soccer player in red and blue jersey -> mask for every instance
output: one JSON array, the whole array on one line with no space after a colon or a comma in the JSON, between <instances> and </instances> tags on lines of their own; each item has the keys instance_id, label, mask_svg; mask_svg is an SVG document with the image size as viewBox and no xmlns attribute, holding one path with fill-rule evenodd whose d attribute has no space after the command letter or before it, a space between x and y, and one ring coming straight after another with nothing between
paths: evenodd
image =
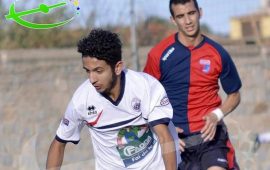
<instances>
[{"instance_id":1,"label":"soccer player in red and blue jersey","mask_svg":"<svg viewBox=\"0 0 270 170\"><path fill-rule=\"evenodd\" d=\"M202 15L202 11L196 0L170 0L170 5L171 19L178 29L178 32L164 39L150 51L144 71L156 77L164 86L174 110L173 121L179 133L182 162L180 168L185 169L214 170L233 169L235 170L239 168L236 162L234 150L230 142L226 128L222 119L236 108L240 102L240 94L241 82L235 66L228 52L220 45L206 36L201 34L199 21ZM219 79L221 85L228 97L222 102L221 98L218 94L219 88Z\"/></svg>"}]
</instances>

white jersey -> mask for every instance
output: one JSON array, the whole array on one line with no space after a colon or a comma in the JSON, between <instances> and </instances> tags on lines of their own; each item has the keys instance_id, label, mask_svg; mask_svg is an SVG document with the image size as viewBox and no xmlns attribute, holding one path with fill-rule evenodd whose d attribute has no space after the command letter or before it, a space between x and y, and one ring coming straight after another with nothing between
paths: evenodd
<instances>
[{"instance_id":1,"label":"white jersey","mask_svg":"<svg viewBox=\"0 0 270 170\"><path fill-rule=\"evenodd\" d=\"M144 73L140 73L129 70L124 70L121 76L121 91L119 97L116 101L112 101L109 97L104 96L96 91L88 79L75 92L68 106L63 119L57 131L56 139L63 142L69 142L78 143L80 139L80 132L83 126L87 125L91 134L95 156L95 165L97 170L122 170L126 169L147 170L151 169L162 170L165 168L161 153L161 148L156 135L152 130L152 126L162 123L169 123L173 113L172 108L162 85L154 78ZM175 129L171 122L171 129ZM173 134L176 139L178 137Z\"/></svg>"}]
</instances>

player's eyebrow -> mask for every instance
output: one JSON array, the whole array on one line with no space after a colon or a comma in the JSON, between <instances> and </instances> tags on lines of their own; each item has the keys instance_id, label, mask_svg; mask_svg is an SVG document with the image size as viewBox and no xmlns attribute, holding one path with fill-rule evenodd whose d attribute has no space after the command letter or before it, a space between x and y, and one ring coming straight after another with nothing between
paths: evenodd
<instances>
[{"instance_id":1,"label":"player's eyebrow","mask_svg":"<svg viewBox=\"0 0 270 170\"><path fill-rule=\"evenodd\" d=\"M93 69L92 70L92 71L103 70L105 68L101 67L97 67ZM85 71L91 71L86 67L84 65L83 69L87 70Z\"/></svg>"},{"instance_id":2,"label":"player's eyebrow","mask_svg":"<svg viewBox=\"0 0 270 170\"><path fill-rule=\"evenodd\" d=\"M91 71L89 69L84 66L83 65L83 69L87 70L85 71Z\"/></svg>"}]
</instances>

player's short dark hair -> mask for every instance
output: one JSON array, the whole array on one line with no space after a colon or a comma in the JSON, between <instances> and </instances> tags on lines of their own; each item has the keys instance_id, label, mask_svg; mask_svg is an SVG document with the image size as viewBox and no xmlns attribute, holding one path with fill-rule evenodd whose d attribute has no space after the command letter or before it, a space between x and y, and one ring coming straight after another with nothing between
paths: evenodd
<instances>
[{"instance_id":1,"label":"player's short dark hair","mask_svg":"<svg viewBox=\"0 0 270 170\"><path fill-rule=\"evenodd\" d=\"M77 46L78 48L78 52L82 54L82 57L94 57L100 60L104 60L107 64L109 64L113 69L117 62L122 60L122 44L117 34L106 30L100 29L93 29L88 36L83 38L79 41Z\"/></svg>"},{"instance_id":2,"label":"player's short dark hair","mask_svg":"<svg viewBox=\"0 0 270 170\"><path fill-rule=\"evenodd\" d=\"M173 3L174 5L181 4L185 4L189 2L193 1L197 10L199 10L199 6L198 5L197 0L170 0L169 5L170 12L172 17L174 16L174 14L172 8Z\"/></svg>"}]
</instances>

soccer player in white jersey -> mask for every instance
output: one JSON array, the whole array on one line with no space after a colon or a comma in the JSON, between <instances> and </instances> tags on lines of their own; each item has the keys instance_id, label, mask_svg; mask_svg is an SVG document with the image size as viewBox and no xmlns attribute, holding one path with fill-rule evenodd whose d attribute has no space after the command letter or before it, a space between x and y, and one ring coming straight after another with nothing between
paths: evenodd
<instances>
[{"instance_id":1,"label":"soccer player in white jersey","mask_svg":"<svg viewBox=\"0 0 270 170\"><path fill-rule=\"evenodd\" d=\"M121 42L117 34L100 29L93 29L87 37L78 42L78 52L82 54L82 59L83 67L87 73L88 79L77 89L68 105L65 113L57 131L55 139L52 142L48 153L46 169L60 169L63 160L66 143L70 142L77 144L80 139L80 132L83 126L87 126L91 135L95 157L95 168L98 170L122 170L126 169L139 170L173 170L177 169L177 151L173 136L177 137L174 126L170 121L173 115L172 108L165 91L162 85L154 78L144 73L137 72L123 68L123 63L121 60Z\"/></svg>"}]
</instances>

